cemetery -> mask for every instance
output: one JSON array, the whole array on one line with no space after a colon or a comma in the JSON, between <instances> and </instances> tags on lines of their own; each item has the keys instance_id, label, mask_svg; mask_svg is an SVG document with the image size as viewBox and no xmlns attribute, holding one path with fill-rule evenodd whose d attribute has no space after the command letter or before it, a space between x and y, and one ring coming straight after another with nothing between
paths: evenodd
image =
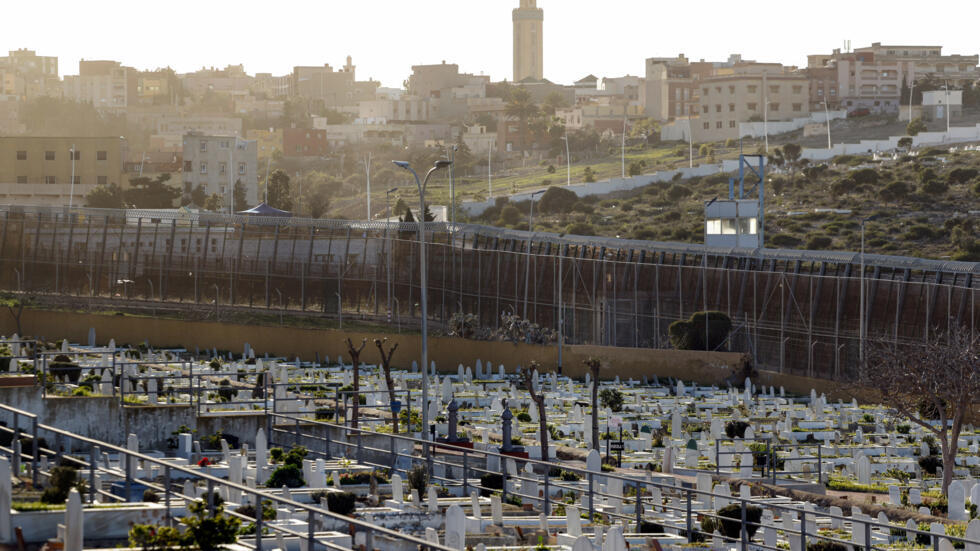
<instances>
[{"instance_id":1,"label":"cemetery","mask_svg":"<svg viewBox=\"0 0 980 551\"><path fill-rule=\"evenodd\" d=\"M829 398L817 389L800 395L747 378L725 385L649 374L640 378L609 375L608 361L592 357L574 379L533 361L509 366L491 358L459 357L456 367L425 365L399 356L398 346L383 340L346 341L348 354L304 360L267 354L246 344L237 352L95 342L94 329L85 343L8 336L0 339L0 355L9 368L0 374L0 545L21 549L178 548L220 549L499 550L623 551L627 549L820 551L926 549L980 549L980 436L971 419L920 406L913 420L898 405Z\"/></svg>"}]
</instances>

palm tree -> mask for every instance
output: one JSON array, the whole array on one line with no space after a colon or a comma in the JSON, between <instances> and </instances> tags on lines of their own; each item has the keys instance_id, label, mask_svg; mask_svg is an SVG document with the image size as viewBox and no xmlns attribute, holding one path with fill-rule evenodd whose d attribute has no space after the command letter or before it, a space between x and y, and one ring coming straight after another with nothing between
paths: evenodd
<instances>
[{"instance_id":1,"label":"palm tree","mask_svg":"<svg viewBox=\"0 0 980 551\"><path fill-rule=\"evenodd\" d=\"M510 99L505 107L505 112L508 117L517 118L520 124L521 148L522 152L526 151L528 128L528 122L539 114L539 107L534 103L530 93L524 87L519 87L513 91Z\"/></svg>"}]
</instances>

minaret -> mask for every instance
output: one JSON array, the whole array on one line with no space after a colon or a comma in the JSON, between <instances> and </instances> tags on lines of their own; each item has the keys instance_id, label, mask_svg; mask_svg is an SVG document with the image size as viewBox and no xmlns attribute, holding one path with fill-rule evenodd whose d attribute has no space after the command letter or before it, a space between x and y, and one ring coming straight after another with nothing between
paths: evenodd
<instances>
[{"instance_id":1,"label":"minaret","mask_svg":"<svg viewBox=\"0 0 980 551\"><path fill-rule=\"evenodd\" d=\"M543 79L543 10L536 7L536 0L520 0L520 7L513 10L514 43L513 47L514 63L514 83L530 77L539 80Z\"/></svg>"}]
</instances>

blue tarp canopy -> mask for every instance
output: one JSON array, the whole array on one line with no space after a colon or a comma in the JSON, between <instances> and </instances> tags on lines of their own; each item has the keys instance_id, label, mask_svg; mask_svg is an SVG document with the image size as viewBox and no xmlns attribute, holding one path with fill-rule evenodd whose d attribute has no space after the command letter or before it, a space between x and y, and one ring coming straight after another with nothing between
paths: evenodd
<instances>
[{"instance_id":1,"label":"blue tarp canopy","mask_svg":"<svg viewBox=\"0 0 980 551\"><path fill-rule=\"evenodd\" d=\"M286 211L280 210L270 206L263 202L256 206L250 209L238 212L237 214L244 215L266 216L273 217L291 217L293 213Z\"/></svg>"}]
</instances>

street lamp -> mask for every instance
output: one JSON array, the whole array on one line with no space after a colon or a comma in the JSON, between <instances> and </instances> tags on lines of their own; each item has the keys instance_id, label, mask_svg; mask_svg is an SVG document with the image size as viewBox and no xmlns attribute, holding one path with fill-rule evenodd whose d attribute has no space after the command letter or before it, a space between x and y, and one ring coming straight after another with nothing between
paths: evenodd
<instances>
[{"instance_id":1,"label":"street lamp","mask_svg":"<svg viewBox=\"0 0 980 551\"><path fill-rule=\"evenodd\" d=\"M625 152L626 141L627 123L627 118L628 117L624 116L623 128L622 143L621 165L622 171L622 178L625 179L626 177Z\"/></svg>"},{"instance_id":2,"label":"street lamp","mask_svg":"<svg viewBox=\"0 0 980 551\"><path fill-rule=\"evenodd\" d=\"M74 143L69 151L71 159L71 178L70 185L69 208L69 212L71 211L73 204L74 185L75 179L75 167L76 151Z\"/></svg>"},{"instance_id":3,"label":"street lamp","mask_svg":"<svg viewBox=\"0 0 980 551\"><path fill-rule=\"evenodd\" d=\"M568 137L567 133L560 138L565 142L566 154L567 176L567 186L571 186L571 180L570 157L570 150Z\"/></svg>"},{"instance_id":4,"label":"street lamp","mask_svg":"<svg viewBox=\"0 0 980 551\"><path fill-rule=\"evenodd\" d=\"M914 90L914 86L915 82L913 76L910 86L909 109L909 123L912 119L912 109Z\"/></svg>"},{"instance_id":5,"label":"street lamp","mask_svg":"<svg viewBox=\"0 0 980 551\"><path fill-rule=\"evenodd\" d=\"M944 81L945 101L945 107L947 123L946 139L949 140L951 139L950 132L950 110L951 112L949 101L949 88L948 81Z\"/></svg>"},{"instance_id":6,"label":"street lamp","mask_svg":"<svg viewBox=\"0 0 980 551\"><path fill-rule=\"evenodd\" d=\"M832 149L831 130L829 115L829 109L827 101L823 101L819 103L821 103L824 105L825 109L826 122L827 130L827 136L828 150Z\"/></svg>"},{"instance_id":7,"label":"street lamp","mask_svg":"<svg viewBox=\"0 0 980 551\"><path fill-rule=\"evenodd\" d=\"M367 158L364 161L366 176L366 190L367 216L366 220L370 221L372 219L371 202L371 160L372 156L370 151Z\"/></svg>"},{"instance_id":8,"label":"street lamp","mask_svg":"<svg viewBox=\"0 0 980 551\"><path fill-rule=\"evenodd\" d=\"M524 291L524 297L523 316L526 321L527 318L528 294L529 282L529 270L531 258L531 238L533 234L533 210L534 200L537 195L543 194L546 190L540 190L530 194L530 206L528 231L527 250Z\"/></svg>"},{"instance_id":9,"label":"street lamp","mask_svg":"<svg viewBox=\"0 0 980 551\"><path fill-rule=\"evenodd\" d=\"M426 254L424 226L425 222L425 191L430 177L437 171L452 165L451 161L445 160L437 160L425 176L424 181L420 181L418 174L407 161L391 161L397 166L410 172L414 177L418 188L420 205L418 225L418 237L420 245L420 295L422 314L421 312L422 368L422 438L428 440L428 379L427 322L427 279Z\"/></svg>"},{"instance_id":10,"label":"street lamp","mask_svg":"<svg viewBox=\"0 0 980 551\"><path fill-rule=\"evenodd\" d=\"M865 301L865 226L867 222L878 219L879 215L873 215L861 220L861 243L860 266L860 282L859 335L859 360L862 370L864 365L864 343L866 335L865 308L866 308Z\"/></svg>"},{"instance_id":11,"label":"street lamp","mask_svg":"<svg viewBox=\"0 0 980 551\"><path fill-rule=\"evenodd\" d=\"M388 314L390 319L392 310L391 299L392 301L391 261L392 254L391 247L391 236L388 234L388 244L386 258L386 265L387 283L386 290L388 306ZM391 219L390 204L390 194L398 190L397 186L386 191L386 232Z\"/></svg>"}]
</instances>

